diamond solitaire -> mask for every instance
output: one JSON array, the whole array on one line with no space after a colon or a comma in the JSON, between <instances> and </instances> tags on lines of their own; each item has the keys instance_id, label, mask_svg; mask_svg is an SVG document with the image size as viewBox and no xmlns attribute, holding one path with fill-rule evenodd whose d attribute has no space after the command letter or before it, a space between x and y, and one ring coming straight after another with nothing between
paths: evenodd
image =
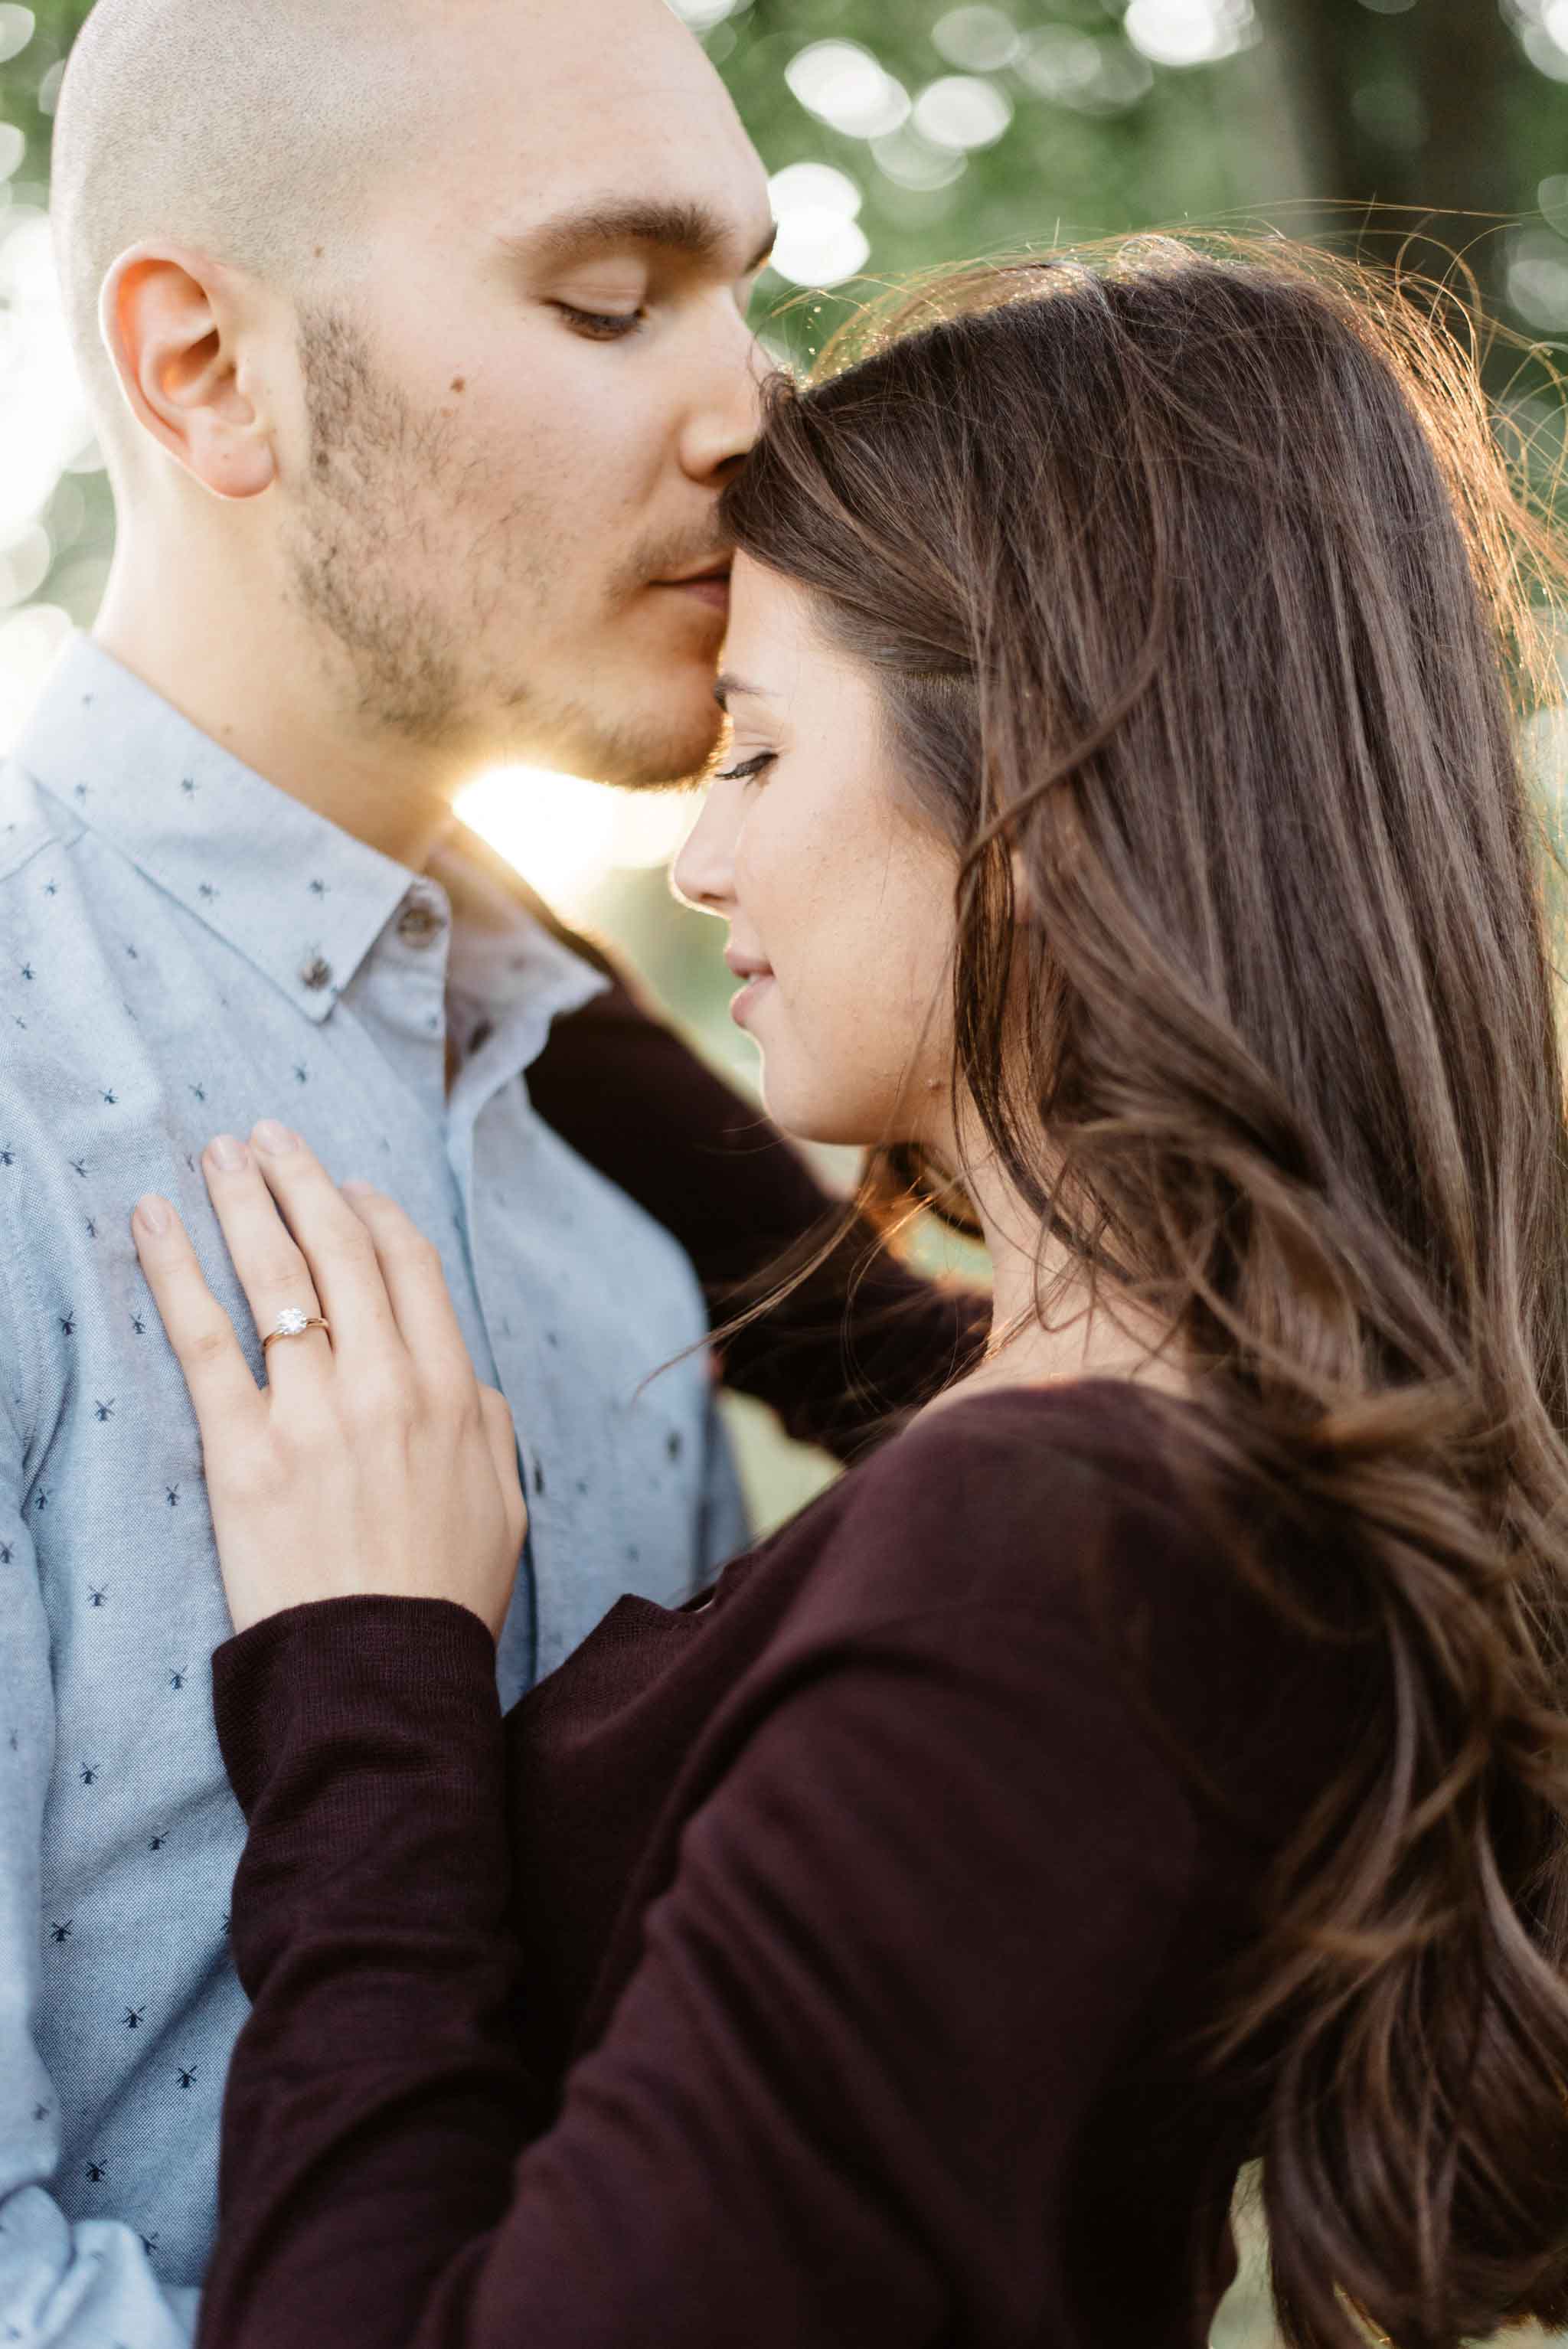
<instances>
[{"instance_id":1,"label":"diamond solitaire","mask_svg":"<svg viewBox=\"0 0 1568 2349\"><path fill-rule=\"evenodd\" d=\"M274 1326L263 1339L263 1354L276 1341L301 1337L313 1330L320 1330L330 1335L330 1325L325 1319L309 1317L302 1309L292 1308L282 1310Z\"/></svg>"}]
</instances>

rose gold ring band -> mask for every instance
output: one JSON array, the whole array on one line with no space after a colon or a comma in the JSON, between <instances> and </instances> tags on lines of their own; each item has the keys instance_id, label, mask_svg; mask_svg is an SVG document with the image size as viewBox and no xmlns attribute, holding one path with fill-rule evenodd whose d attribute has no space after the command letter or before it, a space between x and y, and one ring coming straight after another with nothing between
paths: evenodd
<instances>
[{"instance_id":1,"label":"rose gold ring band","mask_svg":"<svg viewBox=\"0 0 1568 2349\"><path fill-rule=\"evenodd\" d=\"M282 1317L279 1325L267 1333L263 1340L263 1354L267 1351L274 1341L301 1337L313 1330L320 1330L330 1334L330 1325L325 1319L305 1317L297 1313Z\"/></svg>"}]
</instances>

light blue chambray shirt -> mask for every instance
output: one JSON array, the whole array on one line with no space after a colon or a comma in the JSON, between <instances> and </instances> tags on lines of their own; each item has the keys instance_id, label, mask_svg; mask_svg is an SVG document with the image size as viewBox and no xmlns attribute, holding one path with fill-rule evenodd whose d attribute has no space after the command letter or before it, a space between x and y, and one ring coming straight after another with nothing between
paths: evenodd
<instances>
[{"instance_id":1,"label":"light blue chambray shirt","mask_svg":"<svg viewBox=\"0 0 1568 2349\"><path fill-rule=\"evenodd\" d=\"M273 1113L300 1127L338 1180L362 1174L393 1195L438 1247L475 1367L514 1407L532 1529L499 1662L506 1702L570 1652L623 1589L678 1604L745 1536L701 1350L637 1394L644 1375L702 1338L705 1309L689 1263L663 1230L564 1145L531 1110L524 1079L554 1019L604 984L449 844L420 876L375 853L249 771L85 637L70 645L0 783L0 2339L63 2349L157 2349L189 2339L214 2228L219 2116L227 2060L246 2010L226 1946L227 1907L244 1825L225 1781L210 1712L210 1654L229 1634L192 1412L131 1244L130 1210L150 1188L174 1198L259 1377L263 1358L199 1172L207 1140ZM463 1055L448 1097L448 1030Z\"/></svg>"}]
</instances>

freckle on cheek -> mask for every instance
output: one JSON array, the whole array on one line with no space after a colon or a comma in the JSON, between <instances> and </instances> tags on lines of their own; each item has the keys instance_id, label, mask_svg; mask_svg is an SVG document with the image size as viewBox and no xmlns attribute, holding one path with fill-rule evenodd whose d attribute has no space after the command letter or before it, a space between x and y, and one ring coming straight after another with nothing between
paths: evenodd
<instances>
[{"instance_id":1,"label":"freckle on cheek","mask_svg":"<svg viewBox=\"0 0 1568 2349\"><path fill-rule=\"evenodd\" d=\"M454 377L449 388L455 393L460 394L467 390L466 378L462 376Z\"/></svg>"}]
</instances>

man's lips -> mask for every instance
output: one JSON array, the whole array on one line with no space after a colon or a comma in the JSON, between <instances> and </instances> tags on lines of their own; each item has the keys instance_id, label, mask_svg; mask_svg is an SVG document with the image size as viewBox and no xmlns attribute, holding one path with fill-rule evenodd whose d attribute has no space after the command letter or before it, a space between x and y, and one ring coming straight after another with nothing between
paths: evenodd
<instances>
[{"instance_id":1,"label":"man's lips","mask_svg":"<svg viewBox=\"0 0 1568 2349\"><path fill-rule=\"evenodd\" d=\"M722 610L727 610L729 599L729 564L726 563L709 564L705 570L678 577L651 582L650 585L675 590Z\"/></svg>"}]
</instances>

